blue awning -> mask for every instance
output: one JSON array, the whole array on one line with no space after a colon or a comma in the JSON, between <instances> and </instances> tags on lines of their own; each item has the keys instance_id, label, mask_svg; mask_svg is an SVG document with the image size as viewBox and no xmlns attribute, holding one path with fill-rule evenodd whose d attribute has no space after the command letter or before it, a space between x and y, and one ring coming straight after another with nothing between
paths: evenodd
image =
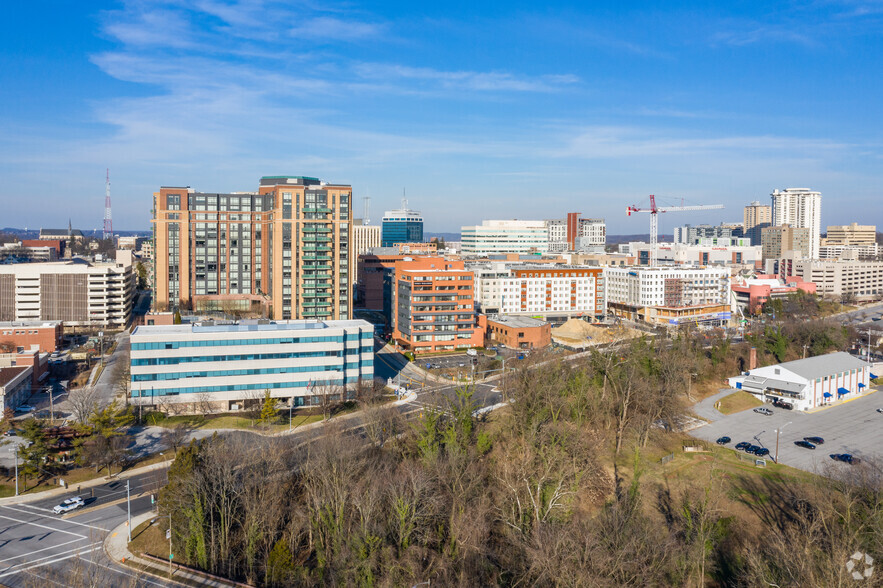
<instances>
[{"instance_id":1,"label":"blue awning","mask_svg":"<svg viewBox=\"0 0 883 588\"><path fill-rule=\"evenodd\" d=\"M871 380L872 379L876 379L879 377L872 373L870 375Z\"/></svg>"},{"instance_id":2,"label":"blue awning","mask_svg":"<svg viewBox=\"0 0 883 588\"><path fill-rule=\"evenodd\" d=\"M847 389L842 387L839 387L837 390L838 395L844 395L849 393L851 392Z\"/></svg>"},{"instance_id":3,"label":"blue awning","mask_svg":"<svg viewBox=\"0 0 883 588\"><path fill-rule=\"evenodd\" d=\"M822 395L826 398L829 398L833 396L831 393L827 392L826 392Z\"/></svg>"},{"instance_id":4,"label":"blue awning","mask_svg":"<svg viewBox=\"0 0 883 588\"><path fill-rule=\"evenodd\" d=\"M858 386L861 390L861 388L865 388L866 387L865 384L861 383L859 383Z\"/></svg>"}]
</instances>

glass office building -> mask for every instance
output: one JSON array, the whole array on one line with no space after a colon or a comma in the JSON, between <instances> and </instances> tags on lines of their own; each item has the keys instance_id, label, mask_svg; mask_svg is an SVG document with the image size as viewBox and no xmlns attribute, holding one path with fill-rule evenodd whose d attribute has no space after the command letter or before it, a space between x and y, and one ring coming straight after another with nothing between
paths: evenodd
<instances>
[{"instance_id":1,"label":"glass office building","mask_svg":"<svg viewBox=\"0 0 883 588\"><path fill-rule=\"evenodd\" d=\"M420 213L403 207L402 209L385 211L382 222L381 247L392 247L399 243L423 243L423 218Z\"/></svg>"},{"instance_id":2,"label":"glass office building","mask_svg":"<svg viewBox=\"0 0 883 588\"><path fill-rule=\"evenodd\" d=\"M272 397L295 406L323 404L322 395L332 395L339 401L352 395L359 381L373 381L373 326L364 320L296 321L243 320L238 322L216 323L209 321L201 323L163 326L138 326L131 336L131 394L133 403L147 406L180 405L183 412L202 410L197 406L209 404L213 411L238 410L250 402L261 402L267 390Z\"/></svg>"}]
</instances>

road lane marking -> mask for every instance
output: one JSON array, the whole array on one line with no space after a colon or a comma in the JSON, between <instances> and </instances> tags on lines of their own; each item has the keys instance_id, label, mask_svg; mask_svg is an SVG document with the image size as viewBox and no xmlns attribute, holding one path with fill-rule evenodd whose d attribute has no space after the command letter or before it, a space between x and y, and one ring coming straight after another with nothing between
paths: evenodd
<instances>
[{"instance_id":1,"label":"road lane marking","mask_svg":"<svg viewBox=\"0 0 883 588\"><path fill-rule=\"evenodd\" d=\"M30 556L37 553L48 550L52 549L56 549L65 545L72 543L78 542L84 539L74 539L63 543L59 544L33 551L29 551L25 556ZM0 559L0 562L6 562L17 559L24 556L15 556L3 559Z\"/></svg>"},{"instance_id":2,"label":"road lane marking","mask_svg":"<svg viewBox=\"0 0 883 588\"><path fill-rule=\"evenodd\" d=\"M58 531L67 534L75 536L81 539L85 539L88 537L73 532L47 526L37 523L30 521L24 521L19 519L15 519L4 515L0 515L0 518L11 520L18 523L35 526L52 531Z\"/></svg>"},{"instance_id":3,"label":"road lane marking","mask_svg":"<svg viewBox=\"0 0 883 588\"><path fill-rule=\"evenodd\" d=\"M93 544L93 546L85 551L73 550L78 552L48 561L44 561L31 565L31 562L21 565L28 565L28 567L24 567L19 569L3 573L0 573L0 578L30 570L35 568L42 567L55 563L76 557L102 549L102 543L97 544Z\"/></svg>"},{"instance_id":4,"label":"road lane marking","mask_svg":"<svg viewBox=\"0 0 883 588\"><path fill-rule=\"evenodd\" d=\"M41 515L13 508L14 507L5 506L1 508L4 508L26 514L38 516L45 518L48 518L59 521L63 521L70 524L81 526L105 532L109 532L110 530L105 528L87 524L65 519L57 518L53 516Z\"/></svg>"},{"instance_id":5,"label":"road lane marking","mask_svg":"<svg viewBox=\"0 0 883 588\"><path fill-rule=\"evenodd\" d=\"M30 561L23 561L17 564L14 564L7 567L0 571L7 572L21 566L30 566L34 564L38 564L52 558L68 554L81 552L86 547L103 544L100 542L94 542L86 545L55 553ZM25 554L18 557L27 557L27 554ZM22 570L15 570L13 572Z\"/></svg>"}]
</instances>

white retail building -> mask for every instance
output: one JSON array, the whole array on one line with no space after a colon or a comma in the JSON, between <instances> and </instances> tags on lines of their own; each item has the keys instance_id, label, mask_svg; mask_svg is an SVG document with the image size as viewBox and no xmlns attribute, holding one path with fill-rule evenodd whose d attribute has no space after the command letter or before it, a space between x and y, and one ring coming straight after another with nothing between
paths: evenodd
<instances>
[{"instance_id":1,"label":"white retail building","mask_svg":"<svg viewBox=\"0 0 883 588\"><path fill-rule=\"evenodd\" d=\"M836 400L852 398L868 391L869 380L876 376L870 373L869 364L842 351L828 354L754 369L741 375L729 379L730 386L753 394L765 402L787 403L795 410L809 410Z\"/></svg>"}]
</instances>

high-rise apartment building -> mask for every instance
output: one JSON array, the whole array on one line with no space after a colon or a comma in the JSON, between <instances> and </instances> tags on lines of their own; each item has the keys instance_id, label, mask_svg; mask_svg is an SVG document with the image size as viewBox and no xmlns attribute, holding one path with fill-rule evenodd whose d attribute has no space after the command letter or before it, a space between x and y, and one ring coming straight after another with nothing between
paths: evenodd
<instances>
[{"instance_id":1,"label":"high-rise apartment building","mask_svg":"<svg viewBox=\"0 0 883 588\"><path fill-rule=\"evenodd\" d=\"M200 193L184 187L164 187L154 195L155 303L158 309L186 307L250 309L253 304L270 304L271 318L346 319L351 317L351 286L349 278L352 222L351 211L352 188L348 185L325 183L316 178L299 176L271 176L261 178L258 193Z\"/></svg>"},{"instance_id":2,"label":"high-rise apartment building","mask_svg":"<svg viewBox=\"0 0 883 588\"><path fill-rule=\"evenodd\" d=\"M797 228L787 225L767 227L762 230L762 256L764 260L777 259L785 256L792 251L798 252L805 258L811 258L811 230L807 228Z\"/></svg>"},{"instance_id":3,"label":"high-rise apartment building","mask_svg":"<svg viewBox=\"0 0 883 588\"><path fill-rule=\"evenodd\" d=\"M789 188L784 190L774 190L771 195L772 201L771 211L772 215L771 222L773 226L789 225L795 228L808 228L810 232L810 245L808 257L814 259L818 259L820 242L820 225L821 193L812 191L806 188Z\"/></svg>"},{"instance_id":4,"label":"high-rise apartment building","mask_svg":"<svg viewBox=\"0 0 883 588\"><path fill-rule=\"evenodd\" d=\"M751 244L756 245L761 245L761 232L763 228L771 226L772 222L772 213L770 205L763 205L758 201L754 201L744 208L743 217L743 235L751 240Z\"/></svg>"},{"instance_id":5,"label":"high-rise apartment building","mask_svg":"<svg viewBox=\"0 0 883 588\"><path fill-rule=\"evenodd\" d=\"M859 225L856 223L851 223L850 225L828 226L825 245L843 245L847 246L876 245L876 225Z\"/></svg>"},{"instance_id":6,"label":"high-rise apartment building","mask_svg":"<svg viewBox=\"0 0 883 588\"><path fill-rule=\"evenodd\" d=\"M421 243L423 239L423 217L418 211L407 209L407 200L402 199L402 209L385 211L382 221L381 247L391 247L399 243Z\"/></svg>"}]
</instances>

